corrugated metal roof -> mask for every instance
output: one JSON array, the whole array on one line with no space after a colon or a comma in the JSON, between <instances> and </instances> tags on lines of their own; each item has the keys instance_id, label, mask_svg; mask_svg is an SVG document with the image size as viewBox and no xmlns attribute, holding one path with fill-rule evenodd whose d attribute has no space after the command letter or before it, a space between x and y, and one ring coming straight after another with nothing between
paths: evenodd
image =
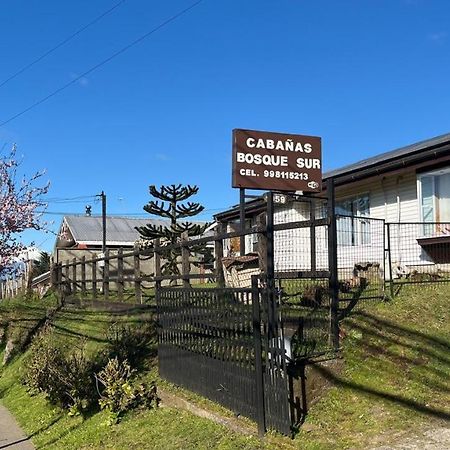
<instances>
[{"instance_id":1,"label":"corrugated metal roof","mask_svg":"<svg viewBox=\"0 0 450 450\"><path fill-rule=\"evenodd\" d=\"M131 245L140 238L139 232L134 228L145 226L149 224L166 227L171 223L167 220L147 218L136 218L112 216L107 216L106 225L106 241L107 245L120 245L125 243ZM102 242L102 216L72 215L70 216L65 216L63 220L67 223L75 242L90 245L94 245ZM202 225L207 222L194 221L193 223ZM206 236L213 233L205 233Z\"/></svg>"},{"instance_id":2,"label":"corrugated metal roof","mask_svg":"<svg viewBox=\"0 0 450 450\"><path fill-rule=\"evenodd\" d=\"M404 156L408 156L426 149L445 144L450 142L450 133L445 134L394 150L380 154L370 158L333 170L327 172L323 174L323 179L338 177L345 174L363 169L403 157Z\"/></svg>"},{"instance_id":3,"label":"corrugated metal roof","mask_svg":"<svg viewBox=\"0 0 450 450\"><path fill-rule=\"evenodd\" d=\"M145 226L150 223L157 225L167 226L168 221L147 218L149 219L108 216L106 222L106 229L107 245L116 245L119 243L132 243L139 239L139 234L135 227ZM102 242L102 216L77 216L65 216L64 218L74 238L77 243L83 243Z\"/></svg>"}]
</instances>

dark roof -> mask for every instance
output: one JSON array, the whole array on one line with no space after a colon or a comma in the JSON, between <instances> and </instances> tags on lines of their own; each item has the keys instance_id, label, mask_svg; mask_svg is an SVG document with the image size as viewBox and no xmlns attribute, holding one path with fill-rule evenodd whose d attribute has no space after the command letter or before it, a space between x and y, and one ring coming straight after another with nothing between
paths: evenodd
<instances>
[{"instance_id":1,"label":"dark roof","mask_svg":"<svg viewBox=\"0 0 450 450\"><path fill-rule=\"evenodd\" d=\"M323 174L323 179L334 178L364 169L386 163L407 156L411 156L419 153L425 150L444 145L450 143L450 133L445 134L413 144L380 154L340 168L329 171Z\"/></svg>"}]
</instances>

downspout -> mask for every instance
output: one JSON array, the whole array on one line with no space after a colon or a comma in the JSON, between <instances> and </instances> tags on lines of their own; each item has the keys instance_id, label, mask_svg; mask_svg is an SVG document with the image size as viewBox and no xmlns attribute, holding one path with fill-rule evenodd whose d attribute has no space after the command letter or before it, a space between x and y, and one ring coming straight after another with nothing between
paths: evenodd
<instances>
[{"instance_id":1,"label":"downspout","mask_svg":"<svg viewBox=\"0 0 450 450\"><path fill-rule=\"evenodd\" d=\"M400 252L401 246L401 229L400 225L401 217L401 203L399 187L400 180L403 176L397 176L396 183L396 191L397 213L397 238L398 262L399 266L401 266L402 260L402 253Z\"/></svg>"},{"instance_id":2,"label":"downspout","mask_svg":"<svg viewBox=\"0 0 450 450\"><path fill-rule=\"evenodd\" d=\"M400 223L401 219L401 203L400 198L399 183L402 176L398 176L396 180L396 192L397 210L397 222Z\"/></svg>"},{"instance_id":3,"label":"downspout","mask_svg":"<svg viewBox=\"0 0 450 450\"><path fill-rule=\"evenodd\" d=\"M387 178L383 176L381 179L381 186L383 194L384 202L384 216L385 224L388 223L387 208L387 196L385 184ZM384 278L386 281L386 273L391 273L392 269L393 268L389 267L389 263L390 257L386 259L387 255L385 251ZM384 227L385 237L385 243L387 238L388 240L391 234L387 231L386 224ZM387 247L390 248L390 242ZM386 261L387 263L387 268L386 265Z\"/></svg>"},{"instance_id":4,"label":"downspout","mask_svg":"<svg viewBox=\"0 0 450 450\"><path fill-rule=\"evenodd\" d=\"M383 194L384 202L384 219L387 223L388 220L387 211L387 195L385 186L386 178L387 177L382 177L381 182L381 186Z\"/></svg>"}]
</instances>

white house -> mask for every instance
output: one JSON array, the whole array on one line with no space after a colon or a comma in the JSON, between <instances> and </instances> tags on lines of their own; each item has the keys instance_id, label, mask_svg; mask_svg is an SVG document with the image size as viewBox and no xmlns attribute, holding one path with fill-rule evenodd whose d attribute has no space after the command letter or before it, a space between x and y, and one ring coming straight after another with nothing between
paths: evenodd
<instances>
[{"instance_id":1,"label":"white house","mask_svg":"<svg viewBox=\"0 0 450 450\"><path fill-rule=\"evenodd\" d=\"M389 247L392 265L406 271L448 271L450 261L450 133L398 149L325 173L323 177L325 188L327 180L333 179L335 187L338 236L338 264L341 269L350 268L362 261L374 262L384 267L385 249ZM310 268L310 228L276 231L275 236L275 268L280 271L303 270ZM301 201L275 206L274 223L283 223L310 219L309 206ZM316 233L317 269L326 268L328 259L327 250L326 227L318 227ZM265 210L264 198L256 198L246 204L246 218L248 226L254 226L258 214ZM229 230L239 226L239 207L215 215L216 221L226 223ZM245 253L255 251L256 235L246 237ZM226 250L230 253L239 253L239 240L231 240ZM323 207L320 202L315 216L323 214Z\"/></svg>"}]
</instances>

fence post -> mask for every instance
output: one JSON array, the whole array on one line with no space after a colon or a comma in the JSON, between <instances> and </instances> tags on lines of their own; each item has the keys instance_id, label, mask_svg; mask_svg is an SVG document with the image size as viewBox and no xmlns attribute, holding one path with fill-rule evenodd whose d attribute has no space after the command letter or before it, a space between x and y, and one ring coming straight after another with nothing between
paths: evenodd
<instances>
[{"instance_id":1,"label":"fence post","mask_svg":"<svg viewBox=\"0 0 450 450\"><path fill-rule=\"evenodd\" d=\"M76 258L73 258L72 261L72 288L73 294L76 294L77 290L77 269Z\"/></svg>"},{"instance_id":2,"label":"fence post","mask_svg":"<svg viewBox=\"0 0 450 450\"><path fill-rule=\"evenodd\" d=\"M117 279L118 297L119 301L123 301L124 287L124 273L123 248L119 248L118 250L117 259Z\"/></svg>"},{"instance_id":3,"label":"fence post","mask_svg":"<svg viewBox=\"0 0 450 450\"><path fill-rule=\"evenodd\" d=\"M139 247L137 244L134 249L133 257L134 263L134 280L135 293L136 303L141 303L142 305L142 292L141 277L140 260L139 251Z\"/></svg>"},{"instance_id":4,"label":"fence post","mask_svg":"<svg viewBox=\"0 0 450 450\"><path fill-rule=\"evenodd\" d=\"M266 230L266 215L263 213L256 217L256 224L258 229L261 229L258 233L257 251L258 255L260 274L267 274L267 242L265 230Z\"/></svg>"},{"instance_id":5,"label":"fence post","mask_svg":"<svg viewBox=\"0 0 450 450\"><path fill-rule=\"evenodd\" d=\"M190 284L188 276L190 271L189 253L188 242L188 231L181 233L181 245L182 268L182 272L183 288L189 288Z\"/></svg>"},{"instance_id":6,"label":"fence post","mask_svg":"<svg viewBox=\"0 0 450 450\"><path fill-rule=\"evenodd\" d=\"M109 249L106 249L104 253L104 257L103 278L103 289L104 299L107 300L109 299L110 282L109 279L109 263L110 265L109 256Z\"/></svg>"},{"instance_id":7,"label":"fence post","mask_svg":"<svg viewBox=\"0 0 450 450\"><path fill-rule=\"evenodd\" d=\"M390 224L386 222L387 232L387 237L386 235L387 242L388 264L389 275L390 295L391 299L393 299L394 295L393 277L392 268L392 262L391 245L391 241Z\"/></svg>"},{"instance_id":8,"label":"fence post","mask_svg":"<svg viewBox=\"0 0 450 450\"><path fill-rule=\"evenodd\" d=\"M267 208L266 231L266 256L267 254L266 264L267 286L269 290L269 295L273 295L274 283L274 270L275 272L274 263L274 213L273 192L269 191L266 195L267 195Z\"/></svg>"},{"instance_id":9,"label":"fence post","mask_svg":"<svg viewBox=\"0 0 450 450\"><path fill-rule=\"evenodd\" d=\"M221 223L219 223L215 232L215 242L214 240L215 248L215 265L216 263L215 271L217 287L222 288L225 286L225 282L222 262L223 256L223 240L219 236L223 233L224 225Z\"/></svg>"},{"instance_id":10,"label":"fence post","mask_svg":"<svg viewBox=\"0 0 450 450\"><path fill-rule=\"evenodd\" d=\"M66 294L70 294L71 290L70 273L70 261L66 259L66 263L64 268L65 270L64 277L65 275L64 292L64 297Z\"/></svg>"},{"instance_id":11,"label":"fence post","mask_svg":"<svg viewBox=\"0 0 450 450\"><path fill-rule=\"evenodd\" d=\"M240 209L239 207L240 215L240 224L239 229L241 233L244 233L245 229L245 188L240 188ZM240 256L244 256L246 252L245 251L245 235L241 234L239 239L240 245Z\"/></svg>"},{"instance_id":12,"label":"fence post","mask_svg":"<svg viewBox=\"0 0 450 450\"><path fill-rule=\"evenodd\" d=\"M260 302L258 284L258 276L254 275L251 277L252 295L253 329L254 346L255 354L256 399L257 420L258 432L259 436L263 436L265 432L265 412L264 389L264 379L262 359L261 327Z\"/></svg>"},{"instance_id":13,"label":"fence post","mask_svg":"<svg viewBox=\"0 0 450 450\"><path fill-rule=\"evenodd\" d=\"M337 252L337 227L335 209L335 193L334 178L327 179L328 215L329 222L328 231L328 250L329 272L329 287L331 304L330 305L330 342L335 351L339 349L339 323L338 319L339 297L338 263Z\"/></svg>"},{"instance_id":14,"label":"fence post","mask_svg":"<svg viewBox=\"0 0 450 450\"><path fill-rule=\"evenodd\" d=\"M50 272L50 280L52 289L57 290L57 281L58 283L57 276L57 270L56 272L57 267L55 263L53 256L51 259Z\"/></svg>"},{"instance_id":15,"label":"fence post","mask_svg":"<svg viewBox=\"0 0 450 450\"><path fill-rule=\"evenodd\" d=\"M316 222L315 224L316 218L316 202L314 198L311 198L310 203L310 218L311 222L310 235L310 257L311 271L315 274L317 269L316 254Z\"/></svg>"},{"instance_id":16,"label":"fence post","mask_svg":"<svg viewBox=\"0 0 450 450\"><path fill-rule=\"evenodd\" d=\"M93 298L96 299L97 297L97 259L96 261L97 255L96 257L95 253L92 259L92 284Z\"/></svg>"},{"instance_id":17,"label":"fence post","mask_svg":"<svg viewBox=\"0 0 450 450\"><path fill-rule=\"evenodd\" d=\"M83 298L86 296L86 258L84 254L81 259L81 291Z\"/></svg>"}]
</instances>

